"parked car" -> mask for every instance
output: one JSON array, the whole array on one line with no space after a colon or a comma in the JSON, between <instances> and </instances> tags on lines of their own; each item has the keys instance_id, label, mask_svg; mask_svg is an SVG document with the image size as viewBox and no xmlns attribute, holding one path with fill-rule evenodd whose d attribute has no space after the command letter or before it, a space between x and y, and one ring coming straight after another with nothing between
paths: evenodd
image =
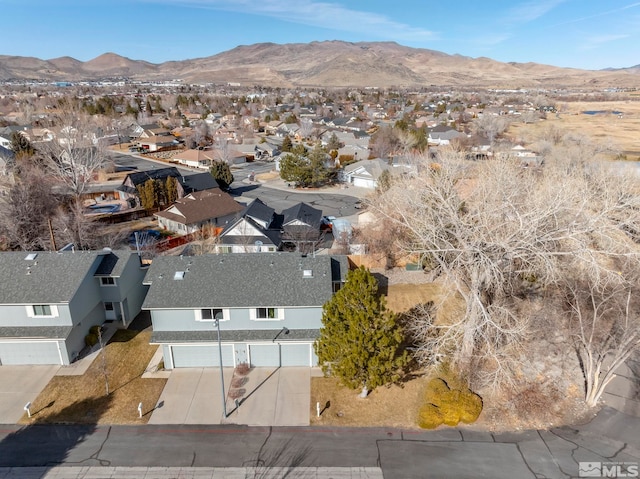
<instances>
[{"instance_id":1,"label":"parked car","mask_svg":"<svg viewBox=\"0 0 640 479\"><path fill-rule=\"evenodd\" d=\"M331 230L333 226L333 221L337 219L336 218L335 216L323 216L321 219L321 229L324 230Z\"/></svg>"}]
</instances>

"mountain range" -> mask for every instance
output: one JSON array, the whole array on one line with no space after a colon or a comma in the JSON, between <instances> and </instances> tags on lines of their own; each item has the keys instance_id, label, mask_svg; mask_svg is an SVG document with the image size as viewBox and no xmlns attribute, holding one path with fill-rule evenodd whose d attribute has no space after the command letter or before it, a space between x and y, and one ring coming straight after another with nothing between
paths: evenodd
<instances>
[{"instance_id":1,"label":"mountain range","mask_svg":"<svg viewBox=\"0 0 640 479\"><path fill-rule=\"evenodd\" d=\"M543 88L566 87L597 88L609 87L632 88L640 85L640 64L626 69L586 70L559 67L534 63L505 63L483 57L475 58L404 46L391 42L362 42L325 41L321 42L286 44L263 43L241 46L209 57L167 62L156 64L140 60L134 60L112 53L106 53L85 63L68 56L47 60L28 57L0 55L0 80L76 81L126 77L132 80L181 80L187 83L232 83L289 87L403 87L436 86L503 88Z\"/></svg>"}]
</instances>

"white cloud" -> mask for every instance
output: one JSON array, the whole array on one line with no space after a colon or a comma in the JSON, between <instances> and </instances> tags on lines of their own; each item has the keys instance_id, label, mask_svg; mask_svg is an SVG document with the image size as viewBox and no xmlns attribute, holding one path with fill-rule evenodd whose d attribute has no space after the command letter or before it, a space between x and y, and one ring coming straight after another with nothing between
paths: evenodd
<instances>
[{"instance_id":1,"label":"white cloud","mask_svg":"<svg viewBox=\"0 0 640 479\"><path fill-rule=\"evenodd\" d=\"M512 7L507 13L505 19L508 23L518 24L531 22L545 15L567 0L546 0L544 1L533 1L525 3Z\"/></svg>"},{"instance_id":2,"label":"white cloud","mask_svg":"<svg viewBox=\"0 0 640 479\"><path fill-rule=\"evenodd\" d=\"M640 6L640 2L636 2L625 6L610 10L604 11L594 14L587 16L572 19L553 25L553 27L576 23L588 20L605 16L623 11Z\"/></svg>"},{"instance_id":3,"label":"white cloud","mask_svg":"<svg viewBox=\"0 0 640 479\"><path fill-rule=\"evenodd\" d=\"M422 41L433 40L436 36L434 32L394 21L386 16L376 13L351 9L340 4L311 0L163 0L167 3L178 3L195 7L265 16L294 23L333 30L366 33L370 37L386 38L401 41Z\"/></svg>"},{"instance_id":4,"label":"white cloud","mask_svg":"<svg viewBox=\"0 0 640 479\"><path fill-rule=\"evenodd\" d=\"M585 38L583 44L581 45L581 49L586 50L593 49L598 47L603 44L631 37L627 34L603 34Z\"/></svg>"}]
</instances>

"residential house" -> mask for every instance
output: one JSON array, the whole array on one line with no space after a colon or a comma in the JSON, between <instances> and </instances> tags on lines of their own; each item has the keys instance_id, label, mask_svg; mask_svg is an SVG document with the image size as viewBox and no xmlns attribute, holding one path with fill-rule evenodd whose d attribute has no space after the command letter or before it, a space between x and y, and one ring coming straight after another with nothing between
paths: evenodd
<instances>
[{"instance_id":1,"label":"residential house","mask_svg":"<svg viewBox=\"0 0 640 479\"><path fill-rule=\"evenodd\" d=\"M196 149L188 149L173 156L173 161L176 161L181 164L188 166L207 170L211 167L212 163L215 159L212 151L208 151Z\"/></svg>"},{"instance_id":2,"label":"residential house","mask_svg":"<svg viewBox=\"0 0 640 479\"><path fill-rule=\"evenodd\" d=\"M142 149L149 152L153 152L158 151L165 148L169 148L177 146L180 144L178 139L171 135L167 136L163 135L164 136L156 136L142 137L138 139L137 146Z\"/></svg>"},{"instance_id":3,"label":"residential house","mask_svg":"<svg viewBox=\"0 0 640 479\"><path fill-rule=\"evenodd\" d=\"M164 182L171 176L177 179L181 177L180 172L174 167L169 167L133 172L128 174L124 179L121 185L117 188L119 199L126 200L133 199L139 204L140 202L137 187L143 185L149 180L158 180Z\"/></svg>"},{"instance_id":4,"label":"residential house","mask_svg":"<svg viewBox=\"0 0 640 479\"><path fill-rule=\"evenodd\" d=\"M455 129L445 125L439 125L429 130L428 139L429 144L441 146L450 144L452 140L466 138L465 134L457 131Z\"/></svg>"},{"instance_id":5,"label":"residential house","mask_svg":"<svg viewBox=\"0 0 640 479\"><path fill-rule=\"evenodd\" d=\"M0 361L2 365L41 364L70 364L85 346L85 337L93 325L101 325L106 321L115 321L124 328L139 314L147 287L141 283L147 271L134 251L98 251L24 252L0 252Z\"/></svg>"},{"instance_id":6,"label":"residential house","mask_svg":"<svg viewBox=\"0 0 640 479\"><path fill-rule=\"evenodd\" d=\"M155 214L158 220L158 225L163 229L175 232L182 235L196 232L205 227L223 228L236 217L239 212L243 210L243 206L237 202L228 194L218 188L188 194L183 198L179 199L171 206L165 210Z\"/></svg>"},{"instance_id":7,"label":"residential house","mask_svg":"<svg viewBox=\"0 0 640 479\"><path fill-rule=\"evenodd\" d=\"M172 177L176 179L177 197L181 198L191 193L201 191L218 188L219 186L215 179L208 173L199 173L183 176L176 167L169 167L156 169L132 172L127 175L120 186L115 189L119 199L124 200L129 200L139 205L140 203L138 190L138 186L142 186L149 180L157 180L165 183L168 177Z\"/></svg>"},{"instance_id":8,"label":"residential house","mask_svg":"<svg viewBox=\"0 0 640 479\"><path fill-rule=\"evenodd\" d=\"M322 239L322 235L320 230L322 217L322 211L302 202L282 211L283 218L282 229L282 240L287 249L293 249L303 253L309 253L314 251Z\"/></svg>"},{"instance_id":9,"label":"residential house","mask_svg":"<svg viewBox=\"0 0 640 479\"><path fill-rule=\"evenodd\" d=\"M348 265L346 257L317 256L304 257L294 253L265 253L258 254L201 255L197 256L161 256L154 259L144 282L150 288L142 308L150 311L153 328L151 342L162 346L165 368L170 369L185 367L213 367L221 365L232 367L242 363L255 367L315 366L319 362L312 347L322 325L322 307L344 282Z\"/></svg>"},{"instance_id":10,"label":"residential house","mask_svg":"<svg viewBox=\"0 0 640 479\"><path fill-rule=\"evenodd\" d=\"M227 227L220 233L216 247L216 251L220 253L247 253L276 252L281 246L281 235L282 215L276 215L274 209L269 207L259 199L254 199L246 208L236 220L229 223Z\"/></svg>"},{"instance_id":11,"label":"residential house","mask_svg":"<svg viewBox=\"0 0 640 479\"><path fill-rule=\"evenodd\" d=\"M340 172L340 179L345 182L357 187L361 187L371 189L377 188L379 178L383 171L389 171L392 175L407 174L414 171L413 166L400 164L396 162L391 162L378 158L369 160L365 159L349 164Z\"/></svg>"}]
</instances>

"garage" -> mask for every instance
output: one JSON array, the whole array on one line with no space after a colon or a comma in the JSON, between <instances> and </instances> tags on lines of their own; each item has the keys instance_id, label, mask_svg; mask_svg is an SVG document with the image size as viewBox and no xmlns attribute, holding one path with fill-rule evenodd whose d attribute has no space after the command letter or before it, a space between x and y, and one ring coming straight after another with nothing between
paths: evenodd
<instances>
[{"instance_id":1,"label":"garage","mask_svg":"<svg viewBox=\"0 0 640 479\"><path fill-rule=\"evenodd\" d=\"M299 366L308 367L312 366L311 343L267 343L263 344L252 344L248 345L249 356L251 367L286 367Z\"/></svg>"},{"instance_id":2,"label":"garage","mask_svg":"<svg viewBox=\"0 0 640 479\"><path fill-rule=\"evenodd\" d=\"M174 368L195 367L214 367L220 365L220 351L217 344L207 344L203 345L180 345L170 346L170 349ZM221 346L223 362L223 366L234 367L234 362L233 345L227 344Z\"/></svg>"},{"instance_id":3,"label":"garage","mask_svg":"<svg viewBox=\"0 0 640 479\"><path fill-rule=\"evenodd\" d=\"M61 356L56 341L45 341L15 342L0 342L0 364L5 365L33 365L62 364Z\"/></svg>"}]
</instances>

